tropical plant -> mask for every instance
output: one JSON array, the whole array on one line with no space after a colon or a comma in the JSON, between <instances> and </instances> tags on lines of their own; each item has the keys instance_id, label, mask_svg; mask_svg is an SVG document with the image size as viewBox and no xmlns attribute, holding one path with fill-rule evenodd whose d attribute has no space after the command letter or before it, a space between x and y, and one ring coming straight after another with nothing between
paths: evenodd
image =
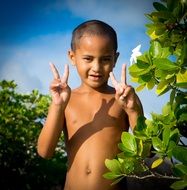
<instances>
[{"instance_id":1,"label":"tropical plant","mask_svg":"<svg viewBox=\"0 0 187 190\"><path fill-rule=\"evenodd\" d=\"M40 94L37 90L33 90L30 94L22 94L15 91L17 86L14 81L8 81L4 80L0 82L0 185L1 189L17 190L24 189L50 189L57 184L61 184L64 182L66 170L66 156L64 150L64 145L63 136L62 136L55 155L53 159L49 160L45 160L39 157L36 150L36 142L46 116L47 111L50 99L49 96Z\"/></svg>"},{"instance_id":2,"label":"tropical plant","mask_svg":"<svg viewBox=\"0 0 187 190\"><path fill-rule=\"evenodd\" d=\"M133 81L140 85L135 89L139 91L145 88L154 90L159 97L166 93L167 93L171 96L162 110L162 114L151 113L152 119L147 119L144 117L139 117L137 124L132 134L123 131L121 138L121 142L119 146L121 153L117 155L117 158L112 160L107 159L105 162L106 167L109 169L109 173L104 174L104 177L108 179L115 179L114 184L118 182L126 176L132 176L141 179L152 176L154 177L169 178L175 179L175 182L170 187L174 189L183 189L187 187L187 147L186 145L187 131L187 50L187 0L164 0L161 2L154 2L153 5L156 11L146 15L151 22L152 23L146 24L148 34L150 38L150 49L141 55L139 52L133 64L130 66L129 71ZM166 162L170 164L171 173L166 176L162 173L159 173L156 169ZM154 156L153 162L149 165L147 161ZM134 51L132 56L135 56L135 52L140 50L138 46Z\"/></svg>"}]
</instances>

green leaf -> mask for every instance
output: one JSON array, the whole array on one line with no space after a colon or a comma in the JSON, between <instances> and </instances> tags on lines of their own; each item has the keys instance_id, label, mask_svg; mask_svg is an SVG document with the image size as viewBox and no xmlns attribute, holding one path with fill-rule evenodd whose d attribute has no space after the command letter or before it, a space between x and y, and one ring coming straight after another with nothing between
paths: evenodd
<instances>
[{"instance_id":1,"label":"green leaf","mask_svg":"<svg viewBox=\"0 0 187 190\"><path fill-rule=\"evenodd\" d=\"M187 165L181 164L177 164L173 167L176 169L180 171L180 176L183 175L187 175Z\"/></svg>"},{"instance_id":2,"label":"green leaf","mask_svg":"<svg viewBox=\"0 0 187 190\"><path fill-rule=\"evenodd\" d=\"M120 175L122 174L118 175L112 172L108 172L104 174L103 177L107 179L115 179L122 176Z\"/></svg>"},{"instance_id":3,"label":"green leaf","mask_svg":"<svg viewBox=\"0 0 187 190\"><path fill-rule=\"evenodd\" d=\"M135 163L136 159L131 158L133 159L129 158L128 160L128 158L123 160L125 161L122 163L123 173L127 175L131 174L132 172L133 174L134 168L134 161Z\"/></svg>"},{"instance_id":4,"label":"green leaf","mask_svg":"<svg viewBox=\"0 0 187 190\"><path fill-rule=\"evenodd\" d=\"M157 137L153 137L152 140L153 146L156 151L161 152L162 152L163 148L163 145L161 139L160 139Z\"/></svg>"},{"instance_id":5,"label":"green leaf","mask_svg":"<svg viewBox=\"0 0 187 190\"><path fill-rule=\"evenodd\" d=\"M187 89L187 82L183 82L179 83L176 83L175 86L181 88Z\"/></svg>"},{"instance_id":6,"label":"green leaf","mask_svg":"<svg viewBox=\"0 0 187 190\"><path fill-rule=\"evenodd\" d=\"M137 64L133 64L133 65L129 67L129 72L132 77L136 78L140 76L141 75L143 75L149 72L148 65L146 64L144 65L138 61L137 60Z\"/></svg>"},{"instance_id":7,"label":"green leaf","mask_svg":"<svg viewBox=\"0 0 187 190\"><path fill-rule=\"evenodd\" d=\"M165 146L166 147L167 147L170 139L170 131L171 131L169 127L165 127L162 135L163 135L163 142Z\"/></svg>"},{"instance_id":8,"label":"green leaf","mask_svg":"<svg viewBox=\"0 0 187 190\"><path fill-rule=\"evenodd\" d=\"M148 89L149 90L153 89L155 85L155 80L152 78L146 85Z\"/></svg>"},{"instance_id":9,"label":"green leaf","mask_svg":"<svg viewBox=\"0 0 187 190\"><path fill-rule=\"evenodd\" d=\"M105 160L105 165L111 172L115 174L119 174L120 176L121 172L121 169L119 161L115 159L110 160L108 159Z\"/></svg>"},{"instance_id":10,"label":"green leaf","mask_svg":"<svg viewBox=\"0 0 187 190\"><path fill-rule=\"evenodd\" d=\"M173 10L178 4L178 0L167 0L167 6L170 11L174 11Z\"/></svg>"},{"instance_id":11,"label":"green leaf","mask_svg":"<svg viewBox=\"0 0 187 190\"><path fill-rule=\"evenodd\" d=\"M161 80L157 86L157 92L160 91L158 92L165 90L168 86L168 81L166 80L162 80L162 82Z\"/></svg>"},{"instance_id":12,"label":"green leaf","mask_svg":"<svg viewBox=\"0 0 187 190\"><path fill-rule=\"evenodd\" d=\"M151 167L152 169L158 167L161 163L162 165L163 160L164 159L160 158L156 160L152 163Z\"/></svg>"},{"instance_id":13,"label":"green leaf","mask_svg":"<svg viewBox=\"0 0 187 190\"><path fill-rule=\"evenodd\" d=\"M160 57L162 48L159 42L157 41L152 41L149 52L152 57L155 58Z\"/></svg>"},{"instance_id":14,"label":"green leaf","mask_svg":"<svg viewBox=\"0 0 187 190\"><path fill-rule=\"evenodd\" d=\"M135 136L127 132L123 132L121 136L121 140L124 146L125 150L129 152L129 151L135 154L134 155L138 154L137 153L137 146L135 138Z\"/></svg>"},{"instance_id":15,"label":"green leaf","mask_svg":"<svg viewBox=\"0 0 187 190\"><path fill-rule=\"evenodd\" d=\"M170 90L170 87L166 87L168 88L164 88L160 90L161 89L157 89L156 92L157 95L160 96L166 93Z\"/></svg>"},{"instance_id":16,"label":"green leaf","mask_svg":"<svg viewBox=\"0 0 187 190\"><path fill-rule=\"evenodd\" d=\"M164 106L162 109L162 113L164 116L170 114L172 109L171 106L171 105L172 104L168 103L165 105Z\"/></svg>"},{"instance_id":17,"label":"green leaf","mask_svg":"<svg viewBox=\"0 0 187 190\"><path fill-rule=\"evenodd\" d=\"M161 58L168 58L169 55L171 55L171 52L169 47L164 47L166 48L162 48L161 53L160 59Z\"/></svg>"},{"instance_id":18,"label":"green leaf","mask_svg":"<svg viewBox=\"0 0 187 190\"><path fill-rule=\"evenodd\" d=\"M177 128L173 130L171 130L170 135L170 140L175 142L177 144L179 140L180 136L180 133L178 128Z\"/></svg>"},{"instance_id":19,"label":"green leaf","mask_svg":"<svg viewBox=\"0 0 187 190\"><path fill-rule=\"evenodd\" d=\"M137 91L135 92L140 92L141 91L145 88L146 84L143 84L139 85L138 88L137 86L135 90Z\"/></svg>"},{"instance_id":20,"label":"green leaf","mask_svg":"<svg viewBox=\"0 0 187 190\"><path fill-rule=\"evenodd\" d=\"M178 119L179 122L186 121L187 115L187 113L182 113L180 116L179 121Z\"/></svg>"},{"instance_id":21,"label":"green leaf","mask_svg":"<svg viewBox=\"0 0 187 190\"><path fill-rule=\"evenodd\" d=\"M120 182L125 176L123 176L114 181L111 185L114 185Z\"/></svg>"},{"instance_id":22,"label":"green leaf","mask_svg":"<svg viewBox=\"0 0 187 190\"><path fill-rule=\"evenodd\" d=\"M176 89L173 89L170 94L170 104L172 105L174 101L176 93Z\"/></svg>"},{"instance_id":23,"label":"green leaf","mask_svg":"<svg viewBox=\"0 0 187 190\"><path fill-rule=\"evenodd\" d=\"M171 159L173 156L172 152L176 145L176 142L175 142L171 140L170 139L169 143L166 154L167 154L167 157Z\"/></svg>"},{"instance_id":24,"label":"green leaf","mask_svg":"<svg viewBox=\"0 0 187 190\"><path fill-rule=\"evenodd\" d=\"M176 63L170 61L169 59L163 58L157 58L159 59L154 59L153 62L154 66L155 64L157 68L165 71L173 71L173 72L178 70L179 68L179 66L175 64Z\"/></svg>"},{"instance_id":25,"label":"green leaf","mask_svg":"<svg viewBox=\"0 0 187 190\"><path fill-rule=\"evenodd\" d=\"M187 187L187 180L182 180L174 182L170 187L173 189L178 190L186 189L184 188Z\"/></svg>"},{"instance_id":26,"label":"green leaf","mask_svg":"<svg viewBox=\"0 0 187 190\"><path fill-rule=\"evenodd\" d=\"M166 11L167 9L164 5L158 2L154 2L153 4L154 8L158 11Z\"/></svg>"},{"instance_id":27,"label":"green leaf","mask_svg":"<svg viewBox=\"0 0 187 190\"><path fill-rule=\"evenodd\" d=\"M187 38L186 38L183 43L182 52L181 57L181 61L182 65L186 65L187 63L187 52L186 54L187 50Z\"/></svg>"},{"instance_id":28,"label":"green leaf","mask_svg":"<svg viewBox=\"0 0 187 190\"><path fill-rule=\"evenodd\" d=\"M120 143L119 142L118 147L121 151L125 151L126 150L123 144L124 143Z\"/></svg>"},{"instance_id":29,"label":"green leaf","mask_svg":"<svg viewBox=\"0 0 187 190\"><path fill-rule=\"evenodd\" d=\"M156 94L160 96L164 94L170 90L170 89L166 84L164 87L160 89L161 88L157 89L156 90Z\"/></svg>"},{"instance_id":30,"label":"green leaf","mask_svg":"<svg viewBox=\"0 0 187 190\"><path fill-rule=\"evenodd\" d=\"M172 13L168 11L160 11L158 12L153 12L152 11L151 16L156 17L160 19L164 19L167 20L173 17Z\"/></svg>"},{"instance_id":31,"label":"green leaf","mask_svg":"<svg viewBox=\"0 0 187 190\"><path fill-rule=\"evenodd\" d=\"M176 146L173 150L173 155L176 159L180 161L186 165L187 165L187 155L186 157L187 153L187 148L185 147L180 146Z\"/></svg>"}]
</instances>

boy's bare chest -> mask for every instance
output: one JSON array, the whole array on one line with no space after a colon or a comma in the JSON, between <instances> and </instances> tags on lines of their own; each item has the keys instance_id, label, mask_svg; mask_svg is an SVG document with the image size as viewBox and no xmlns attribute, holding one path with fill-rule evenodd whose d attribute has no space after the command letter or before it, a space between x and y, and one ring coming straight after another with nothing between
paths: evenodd
<instances>
[{"instance_id":1,"label":"boy's bare chest","mask_svg":"<svg viewBox=\"0 0 187 190\"><path fill-rule=\"evenodd\" d=\"M78 101L70 101L70 103L67 107L65 114L66 120L66 124L69 135L70 138L72 136L79 131L88 131L86 132L93 130L97 132L97 131L101 131L103 129L110 130L108 131L112 131L114 130L116 126L122 126L122 123L125 123L126 116L124 112L120 106L118 105L113 96L109 97L97 98L93 98L89 99L87 97L83 97L79 99L76 100Z\"/></svg>"}]
</instances>

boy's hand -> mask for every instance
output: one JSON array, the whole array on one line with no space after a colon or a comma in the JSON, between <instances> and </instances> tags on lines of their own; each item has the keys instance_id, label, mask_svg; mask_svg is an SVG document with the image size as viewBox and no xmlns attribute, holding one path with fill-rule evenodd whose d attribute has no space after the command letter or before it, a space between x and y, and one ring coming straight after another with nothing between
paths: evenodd
<instances>
[{"instance_id":1,"label":"boy's hand","mask_svg":"<svg viewBox=\"0 0 187 190\"><path fill-rule=\"evenodd\" d=\"M58 105L62 105L66 106L69 100L71 91L70 88L67 83L69 74L69 69L68 65L65 65L64 73L62 77L60 77L59 73L54 64L50 63L50 65L54 78L50 86L50 90L52 95L52 100L54 104Z\"/></svg>"},{"instance_id":2,"label":"boy's hand","mask_svg":"<svg viewBox=\"0 0 187 190\"><path fill-rule=\"evenodd\" d=\"M112 71L110 74L110 77L113 85L116 91L116 93L115 97L119 104L124 108L127 113L127 114L135 111L139 111L141 109L140 107L140 103L138 98L135 92L134 88L129 85L127 85L126 80L126 65L124 64L122 65L121 82L118 82L115 77Z\"/></svg>"}]
</instances>

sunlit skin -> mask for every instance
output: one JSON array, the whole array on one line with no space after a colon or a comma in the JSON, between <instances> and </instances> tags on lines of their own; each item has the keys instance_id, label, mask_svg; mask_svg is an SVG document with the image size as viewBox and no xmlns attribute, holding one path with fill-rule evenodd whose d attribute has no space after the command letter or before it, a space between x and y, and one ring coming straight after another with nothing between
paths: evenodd
<instances>
[{"instance_id":1,"label":"sunlit skin","mask_svg":"<svg viewBox=\"0 0 187 190\"><path fill-rule=\"evenodd\" d=\"M117 81L112 71L115 65L118 55L113 49L112 42L107 36L91 35L84 35L78 43L75 51L69 51L69 56L72 63L76 68L81 79L81 86L72 91L68 85L69 67L65 65L64 73L61 77L55 66L51 63L51 68L54 78L51 84L50 88L52 96L52 101L45 124L40 134L38 141L38 152L42 157L49 158L53 155L60 135L62 131L64 132L68 157L68 168L64 190L121 190L120 184L111 186L112 181L106 179L102 176L107 170L104 164L105 159L113 159L119 151L117 144L120 142L121 133L128 130L130 125L133 129L136 124L137 117L143 113L141 104L133 88L126 83L126 66L122 65L121 77L120 82ZM108 80L109 76L111 80L114 88L108 85Z\"/></svg>"}]
</instances>

